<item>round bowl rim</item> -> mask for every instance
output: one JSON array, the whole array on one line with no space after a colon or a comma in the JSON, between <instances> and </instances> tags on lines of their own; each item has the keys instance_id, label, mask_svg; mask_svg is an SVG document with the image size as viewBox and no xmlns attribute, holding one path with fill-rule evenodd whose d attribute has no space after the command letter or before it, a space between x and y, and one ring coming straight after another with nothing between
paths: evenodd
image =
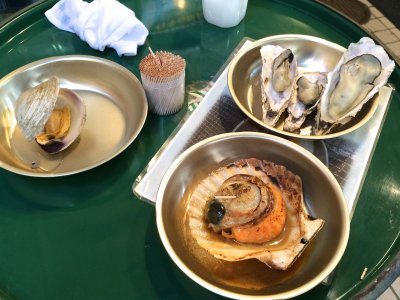
<instances>
[{"instance_id":1,"label":"round bowl rim","mask_svg":"<svg viewBox=\"0 0 400 300\"><path fill-rule=\"evenodd\" d=\"M20 73L42 65L50 64L55 62L72 61L87 61L102 64L113 67L132 80L140 91L139 97L143 106L141 113L142 115L135 131L131 136L122 143L118 150L94 164L77 169L58 173L56 172L46 172L40 173L22 169L0 160L0 167L15 174L31 177L36 177L47 178L69 176L90 170L102 165L116 157L129 147L136 139L142 130L148 115L148 105L145 92L139 80L136 75L129 71L126 67L111 60L91 55L79 54L68 54L70 55L52 56L36 60L21 66L7 74L4 77L0 78L0 85L4 84L11 80Z\"/></svg>"},{"instance_id":2,"label":"round bowl rim","mask_svg":"<svg viewBox=\"0 0 400 300\"><path fill-rule=\"evenodd\" d=\"M339 262L343 255L348 242L350 231L350 219L348 207L341 188L336 179L326 166L317 158L312 154L300 146L283 138L275 136L270 134L254 132L236 132L232 133L225 133L210 137L193 145L178 156L178 157L170 166L167 170L160 184L156 200L156 223L158 232L162 242L167 252L177 266L190 278L205 288L217 294L234 299L239 299L245 296L247 299L282 299L291 298L302 294L310 290L316 286L332 272ZM190 153L209 143L240 137L257 138L277 142L281 144L292 148L304 155L316 165L320 169L324 169L328 180L332 183L339 196L339 209L344 212L344 221L343 234L339 242L338 250L335 253L330 262L315 278L303 285L287 292L268 295L254 295L242 294L225 290L210 283L193 272L179 257L167 237L162 216L163 195L171 176L174 172Z\"/></svg>"},{"instance_id":3,"label":"round bowl rim","mask_svg":"<svg viewBox=\"0 0 400 300\"><path fill-rule=\"evenodd\" d=\"M283 34L281 35L276 35L263 38L255 41L250 45L241 51L234 57L229 65L227 78L228 80L228 87L232 97L236 104L244 114L259 125L269 130L282 135L301 139L316 140L320 140L338 137L349 133L361 127L371 119L378 107L380 98L376 97L369 101L371 106L369 110L361 120L352 126L340 131L338 131L322 135L303 135L282 130L266 124L261 120L257 118L241 104L234 88L233 81L233 75L236 66L240 59L247 54L247 52L267 43L275 41L282 41L292 39L301 39L321 43L343 52L347 49L337 44L321 38L309 35L293 34Z\"/></svg>"}]
</instances>

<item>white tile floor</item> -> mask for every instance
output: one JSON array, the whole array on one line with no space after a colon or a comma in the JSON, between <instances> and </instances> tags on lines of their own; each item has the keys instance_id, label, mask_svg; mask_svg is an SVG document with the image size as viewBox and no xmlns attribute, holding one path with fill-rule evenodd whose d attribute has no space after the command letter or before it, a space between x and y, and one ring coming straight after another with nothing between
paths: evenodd
<instances>
[{"instance_id":1,"label":"white tile floor","mask_svg":"<svg viewBox=\"0 0 400 300\"><path fill-rule=\"evenodd\" d=\"M400 278L397 278L397 280L380 296L379 296L377 300L399 300L400 298Z\"/></svg>"},{"instance_id":2,"label":"white tile floor","mask_svg":"<svg viewBox=\"0 0 400 300\"><path fill-rule=\"evenodd\" d=\"M361 25L364 29L368 31L376 40L386 47L386 49L396 61L396 62L400 64L400 30L393 25L381 12L370 4L368 0L358 0L365 4L369 7L371 13L371 17L369 21L365 24Z\"/></svg>"},{"instance_id":3,"label":"white tile floor","mask_svg":"<svg viewBox=\"0 0 400 300\"><path fill-rule=\"evenodd\" d=\"M400 30L393 25L379 10L374 7L366 0L358 0L365 4L369 7L371 13L371 17L369 21L365 24L361 26L367 31L379 42L385 47L388 53L394 58L399 65L400 63ZM400 300L400 276L394 282L377 300Z\"/></svg>"}]
</instances>

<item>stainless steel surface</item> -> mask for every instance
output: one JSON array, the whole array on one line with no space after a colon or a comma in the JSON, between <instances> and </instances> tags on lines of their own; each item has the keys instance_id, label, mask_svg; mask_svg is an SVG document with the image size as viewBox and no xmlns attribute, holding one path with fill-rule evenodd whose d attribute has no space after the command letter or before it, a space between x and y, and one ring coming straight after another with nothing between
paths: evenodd
<instances>
[{"instance_id":1,"label":"stainless steel surface","mask_svg":"<svg viewBox=\"0 0 400 300\"><path fill-rule=\"evenodd\" d=\"M126 148L136 138L143 126L147 115L147 100L141 84L133 73L121 66L108 60L90 56L76 55L47 58L31 63L16 70L4 77L0 81L0 166L12 172L24 175L41 177L60 176L81 172L97 166L113 158ZM52 76L57 76L60 80L60 86L74 91L83 99L86 105L86 122L81 133L79 141L58 154L51 155L47 154L38 147L35 142L29 143L21 134L15 119L14 110L15 101L22 92L42 82Z\"/></svg>"},{"instance_id":2,"label":"stainless steel surface","mask_svg":"<svg viewBox=\"0 0 400 300\"><path fill-rule=\"evenodd\" d=\"M247 122L248 131L258 131L271 132L250 119L241 111L231 97L227 85L227 68L225 66L212 87L195 110L187 115L161 148L133 183L133 192L140 198L153 204L156 202L156 197L159 185L167 169L182 152L192 145L211 136L228 132L236 131L242 127L244 120L251 120L251 123ZM380 91L380 101L374 116L362 127L341 137L324 140L311 140L285 137L300 145L318 157L321 161L327 165L338 181L342 188L351 216L353 214L364 179L366 173L390 102L392 93L392 88L384 86ZM245 39L245 44L240 43L235 51L244 51L251 45L251 41Z\"/></svg>"},{"instance_id":3,"label":"stainless steel surface","mask_svg":"<svg viewBox=\"0 0 400 300\"><path fill-rule=\"evenodd\" d=\"M188 276L206 288L216 293L233 298L242 298L246 296L266 297L262 299L279 299L292 297L304 293L318 284L335 268L345 250L349 234L349 214L346 203L339 184L326 166L307 150L285 139L263 133L246 132L222 134L212 137L195 144L180 155L169 168L161 183L156 203L157 225L162 241L173 260ZM179 233L182 232L182 218L176 218L182 197L212 170L241 158L251 157L268 160L284 165L290 170L301 177L303 183L304 197L306 205L310 214L326 221L323 228L314 241L312 247L312 252L300 270L295 273L282 284L272 286L264 290L259 291L234 288L222 285L209 274L205 274L200 271L199 263L194 259L182 237Z\"/></svg>"},{"instance_id":4,"label":"stainless steel surface","mask_svg":"<svg viewBox=\"0 0 400 300\"><path fill-rule=\"evenodd\" d=\"M328 72L332 70L340 59L342 54L345 50L343 47L320 38L303 35L279 35L265 38L254 42L254 44L245 51L235 57L231 62L228 73L228 85L232 96L239 107L247 116L260 125L279 134L297 138L312 139L324 139L336 137L346 134L362 126L372 117L375 112L379 102L379 96L374 98L366 104L360 112L348 123L342 126L335 128L331 133L319 136L288 132L283 130L284 113L275 126L269 126L262 121L262 106L260 76L262 65L260 53L260 48L265 45L270 44L275 44L285 48L291 49L297 60L299 69L311 72Z\"/></svg>"}]
</instances>

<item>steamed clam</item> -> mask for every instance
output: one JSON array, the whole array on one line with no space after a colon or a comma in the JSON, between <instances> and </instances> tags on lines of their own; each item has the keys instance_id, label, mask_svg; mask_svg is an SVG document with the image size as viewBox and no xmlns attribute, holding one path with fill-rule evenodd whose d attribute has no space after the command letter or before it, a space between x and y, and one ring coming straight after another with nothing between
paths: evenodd
<instances>
[{"instance_id":1,"label":"steamed clam","mask_svg":"<svg viewBox=\"0 0 400 300\"><path fill-rule=\"evenodd\" d=\"M339 125L343 125L353 118L361 109L364 104L379 92L380 87L385 85L395 66L394 61L389 58L383 47L376 45L372 39L364 37L357 43L352 43L345 52L335 68L328 76L328 83L324 92L321 98L320 106L318 111L315 134L322 134L327 133L333 128Z\"/></svg>"},{"instance_id":2,"label":"steamed clam","mask_svg":"<svg viewBox=\"0 0 400 300\"><path fill-rule=\"evenodd\" d=\"M190 232L199 245L216 258L229 261L237 261L256 258L273 269L287 270L304 250L307 245L323 226L324 220L311 218L306 212L303 201L302 180L283 166L268 161L252 159L242 159L214 171L197 185L189 199L187 215Z\"/></svg>"},{"instance_id":3,"label":"steamed clam","mask_svg":"<svg viewBox=\"0 0 400 300\"><path fill-rule=\"evenodd\" d=\"M51 154L60 152L70 146L79 136L86 119L86 109L83 100L75 93L68 89L59 87L59 81L55 76L32 88L26 91L17 99L15 111L17 122L23 134L28 141L36 141L44 151Z\"/></svg>"},{"instance_id":4,"label":"steamed clam","mask_svg":"<svg viewBox=\"0 0 400 300\"><path fill-rule=\"evenodd\" d=\"M267 45L262 47L260 51L262 60L261 82L261 88L263 116L263 121L270 126L274 126L283 112L284 112L288 105L291 97L296 76L297 76L297 64L296 59L290 49L285 49L278 45Z\"/></svg>"}]
</instances>

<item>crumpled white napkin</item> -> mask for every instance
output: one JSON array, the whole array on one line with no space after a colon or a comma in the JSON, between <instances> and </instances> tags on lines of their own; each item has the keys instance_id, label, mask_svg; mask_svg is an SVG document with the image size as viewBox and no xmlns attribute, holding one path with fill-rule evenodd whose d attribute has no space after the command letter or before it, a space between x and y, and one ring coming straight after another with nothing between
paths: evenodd
<instances>
[{"instance_id":1,"label":"crumpled white napkin","mask_svg":"<svg viewBox=\"0 0 400 300\"><path fill-rule=\"evenodd\" d=\"M119 56L123 55L130 56L136 55L138 46L143 45L148 35L148 30L141 21L137 19L134 12L116 0L95 0L90 3L80 0L61 0L44 13L50 22L60 29L71 32L76 33L82 40L87 42L93 48L102 51L107 47L115 48Z\"/></svg>"}]
</instances>

